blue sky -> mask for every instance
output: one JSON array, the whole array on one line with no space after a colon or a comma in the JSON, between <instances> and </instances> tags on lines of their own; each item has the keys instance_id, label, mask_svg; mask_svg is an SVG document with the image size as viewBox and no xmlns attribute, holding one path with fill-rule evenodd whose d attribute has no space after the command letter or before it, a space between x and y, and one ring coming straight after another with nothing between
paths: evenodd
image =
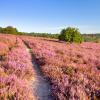
<instances>
[{"instance_id":1,"label":"blue sky","mask_svg":"<svg viewBox=\"0 0 100 100\"><path fill-rule=\"evenodd\" d=\"M19 31L30 32L44 32L55 33L60 32L61 29L70 26L74 27L78 27L82 33L100 32L100 0L0 0L0 26L3 27L10 25L13 26L17 27Z\"/></svg>"}]
</instances>

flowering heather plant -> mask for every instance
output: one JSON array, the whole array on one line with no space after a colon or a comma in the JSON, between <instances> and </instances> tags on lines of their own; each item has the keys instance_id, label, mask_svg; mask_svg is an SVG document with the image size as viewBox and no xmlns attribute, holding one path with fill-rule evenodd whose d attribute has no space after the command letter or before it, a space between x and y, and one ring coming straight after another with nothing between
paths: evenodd
<instances>
[{"instance_id":1,"label":"flowering heather plant","mask_svg":"<svg viewBox=\"0 0 100 100\"><path fill-rule=\"evenodd\" d=\"M0 34L0 42L7 44L9 48L13 47L16 43L16 37L14 35L6 34Z\"/></svg>"},{"instance_id":2,"label":"flowering heather plant","mask_svg":"<svg viewBox=\"0 0 100 100\"><path fill-rule=\"evenodd\" d=\"M6 55L9 50L8 45L4 43L0 42L0 56L2 56Z\"/></svg>"},{"instance_id":3,"label":"flowering heather plant","mask_svg":"<svg viewBox=\"0 0 100 100\"><path fill-rule=\"evenodd\" d=\"M3 60L0 59L0 100L35 100L33 96L32 89L30 85L29 84L29 80L33 77L33 73L32 66L31 57L29 53L27 51L25 46L22 41L22 40L15 36L9 35L0 35L0 43L2 44L0 48L0 53L2 54L6 51L5 55L5 59ZM12 41L10 41L10 38L12 38Z\"/></svg>"},{"instance_id":4,"label":"flowering heather plant","mask_svg":"<svg viewBox=\"0 0 100 100\"><path fill-rule=\"evenodd\" d=\"M35 56L38 64L40 64L42 70L45 76L51 81L52 85L52 92L54 93L57 100L99 100L100 96L100 83L99 85L100 79L100 43L88 43L88 42L80 44L76 44L72 43L72 44L65 43L55 42L51 40L38 38L32 37L22 37L22 38L25 42L33 51L33 53Z\"/></svg>"},{"instance_id":5,"label":"flowering heather plant","mask_svg":"<svg viewBox=\"0 0 100 100\"><path fill-rule=\"evenodd\" d=\"M26 48L22 45L22 47L20 43L18 47L17 45L17 48L12 49L11 52L8 53L7 60L5 63L4 68L6 69L8 70L6 70L8 74L12 72L12 73L16 73L16 75L23 78L26 77L28 78L32 76L33 70L32 72L32 67L31 58L28 52L26 52Z\"/></svg>"},{"instance_id":6,"label":"flowering heather plant","mask_svg":"<svg viewBox=\"0 0 100 100\"><path fill-rule=\"evenodd\" d=\"M32 92L31 89L27 86L29 85L25 83L27 82L23 81L25 80L19 79L15 76L17 75L12 75L14 74L10 75L8 75L10 76L6 78L0 77L0 100L25 100L23 99L29 100L33 100L31 94L32 96Z\"/></svg>"}]
</instances>

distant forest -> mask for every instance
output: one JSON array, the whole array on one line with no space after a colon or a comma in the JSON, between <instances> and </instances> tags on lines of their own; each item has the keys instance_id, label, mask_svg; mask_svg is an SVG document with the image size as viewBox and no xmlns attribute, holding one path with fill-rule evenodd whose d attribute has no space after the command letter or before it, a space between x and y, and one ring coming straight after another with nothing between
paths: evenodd
<instances>
[{"instance_id":1,"label":"distant forest","mask_svg":"<svg viewBox=\"0 0 100 100\"><path fill-rule=\"evenodd\" d=\"M20 32L15 28L11 26L8 26L4 28L0 27L0 33L7 34L21 35L25 35L38 37L42 37L51 38L58 39L59 35L59 34L43 33L39 33L31 32L32 33L24 32ZM92 42L90 41L96 42L100 42L100 33L96 33L94 34L81 34L84 39L85 42Z\"/></svg>"},{"instance_id":2,"label":"distant forest","mask_svg":"<svg viewBox=\"0 0 100 100\"><path fill-rule=\"evenodd\" d=\"M84 39L84 41L89 42L89 41L100 42L100 33L96 33L94 34L82 34L82 35Z\"/></svg>"},{"instance_id":3,"label":"distant forest","mask_svg":"<svg viewBox=\"0 0 100 100\"><path fill-rule=\"evenodd\" d=\"M93 42L91 41L96 42L100 42L100 33L96 33L94 34L81 34L84 39L85 42ZM44 33L26 33L25 35L33 36L38 37L42 37L51 38L58 39L59 35L60 34L56 34Z\"/></svg>"}]
</instances>

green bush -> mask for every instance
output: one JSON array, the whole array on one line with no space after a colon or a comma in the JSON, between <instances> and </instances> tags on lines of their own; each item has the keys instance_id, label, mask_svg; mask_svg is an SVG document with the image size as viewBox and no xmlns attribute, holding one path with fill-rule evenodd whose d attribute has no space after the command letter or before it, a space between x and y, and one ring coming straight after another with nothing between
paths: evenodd
<instances>
[{"instance_id":1,"label":"green bush","mask_svg":"<svg viewBox=\"0 0 100 100\"><path fill-rule=\"evenodd\" d=\"M77 28L73 28L69 27L67 28L62 30L60 35L59 36L59 40L65 41L68 42L73 42L80 43L84 40L83 39L78 29Z\"/></svg>"},{"instance_id":2,"label":"green bush","mask_svg":"<svg viewBox=\"0 0 100 100\"><path fill-rule=\"evenodd\" d=\"M18 34L18 33L17 29L11 26L8 26L5 28L0 27L0 33L9 34Z\"/></svg>"}]
</instances>

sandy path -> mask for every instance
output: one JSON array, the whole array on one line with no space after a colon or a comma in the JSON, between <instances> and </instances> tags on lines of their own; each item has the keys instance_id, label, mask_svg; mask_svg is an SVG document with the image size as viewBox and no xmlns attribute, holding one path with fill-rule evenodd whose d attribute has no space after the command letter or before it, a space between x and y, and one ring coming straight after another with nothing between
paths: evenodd
<instances>
[{"instance_id":1,"label":"sandy path","mask_svg":"<svg viewBox=\"0 0 100 100\"><path fill-rule=\"evenodd\" d=\"M40 66L37 64L33 55L30 48L26 46L27 47L27 51L31 54L32 57L33 69L35 72L34 78L32 80L33 93L36 95L37 99L38 100L54 100L52 96L51 95L51 87L49 82L44 78L42 73L40 69Z\"/></svg>"}]
</instances>

